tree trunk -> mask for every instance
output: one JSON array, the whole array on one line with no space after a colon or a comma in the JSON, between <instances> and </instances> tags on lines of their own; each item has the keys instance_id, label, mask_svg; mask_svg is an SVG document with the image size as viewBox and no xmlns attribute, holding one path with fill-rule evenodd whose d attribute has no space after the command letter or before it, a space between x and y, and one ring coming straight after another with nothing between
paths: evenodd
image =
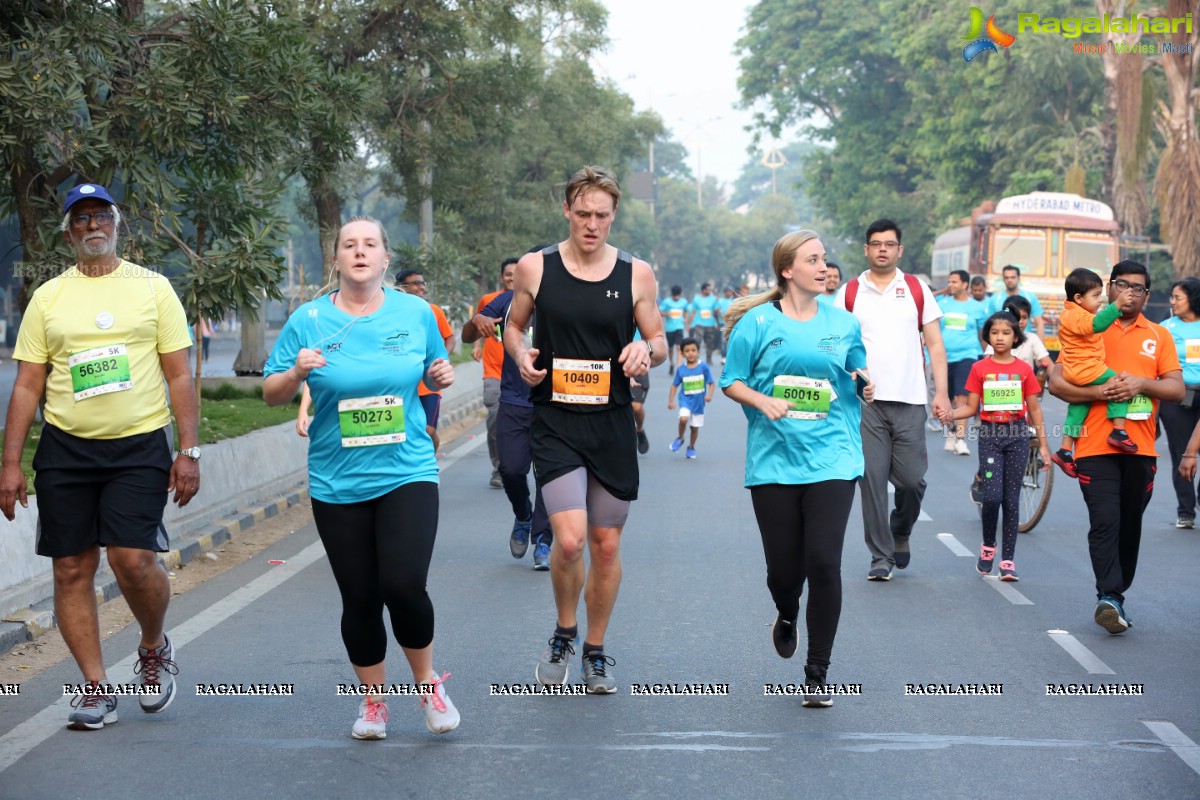
<instances>
[{"instance_id":1,"label":"tree trunk","mask_svg":"<svg viewBox=\"0 0 1200 800\"><path fill-rule=\"evenodd\" d=\"M249 375L262 376L268 354L265 345L265 323L262 317L265 309L260 308L256 321L251 322L248 315L243 312L239 316L241 320L241 348L234 362L233 369L237 376Z\"/></svg>"},{"instance_id":2,"label":"tree trunk","mask_svg":"<svg viewBox=\"0 0 1200 800\"><path fill-rule=\"evenodd\" d=\"M334 240L341 225L342 200L333 182L329 178L309 179L310 197L317 214L320 244L323 261L321 279L322 286L330 280L333 261L333 252Z\"/></svg>"},{"instance_id":3,"label":"tree trunk","mask_svg":"<svg viewBox=\"0 0 1200 800\"><path fill-rule=\"evenodd\" d=\"M1156 177L1155 185L1160 211L1163 238L1171 243L1175 272L1178 277L1200 276L1200 232L1194 223L1200 216L1200 143L1197 139L1195 96L1197 61L1200 55L1200 27L1190 34L1182 31L1162 38L1178 46L1191 45L1192 52L1164 53L1160 55L1166 78L1167 104L1160 104L1160 122L1167 143ZM1183 0L1170 0L1164 16L1181 17L1189 13L1200 16L1200 3Z\"/></svg>"},{"instance_id":4,"label":"tree trunk","mask_svg":"<svg viewBox=\"0 0 1200 800\"><path fill-rule=\"evenodd\" d=\"M40 258L44 253L43 243L39 234L44 222L42 210L32 199L41 196L43 181L37 177L44 173L36 161L32 145L27 144L22 148L21 157L12 163L9 176L12 195L16 201L20 241L22 252L21 288L18 294L17 303L19 311L23 315L34 290L46 276L39 273L45 267Z\"/></svg>"},{"instance_id":5,"label":"tree trunk","mask_svg":"<svg viewBox=\"0 0 1200 800\"><path fill-rule=\"evenodd\" d=\"M1102 35L1102 43L1109 46L1102 58L1105 87L1106 116L1101 128L1105 152L1105 198L1112 204L1123 234L1141 237L1150 214L1149 196L1143 180L1146 156L1146 131L1142 131L1143 119L1142 87L1145 58L1139 53L1115 53L1112 46L1115 42L1132 45L1139 41L1140 33L1116 34L1110 32ZM1098 15L1127 16L1125 0L1095 0Z\"/></svg>"}]
</instances>

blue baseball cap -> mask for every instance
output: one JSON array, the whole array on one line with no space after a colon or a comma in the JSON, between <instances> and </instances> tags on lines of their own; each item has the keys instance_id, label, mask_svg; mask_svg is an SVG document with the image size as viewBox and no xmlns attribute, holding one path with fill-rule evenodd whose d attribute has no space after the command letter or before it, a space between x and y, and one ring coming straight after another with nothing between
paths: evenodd
<instances>
[{"instance_id":1,"label":"blue baseball cap","mask_svg":"<svg viewBox=\"0 0 1200 800\"><path fill-rule=\"evenodd\" d=\"M63 207L63 214L67 214L71 207L80 201L88 199L98 199L113 205L117 204L102 185L84 183L73 187L69 191Z\"/></svg>"}]
</instances>

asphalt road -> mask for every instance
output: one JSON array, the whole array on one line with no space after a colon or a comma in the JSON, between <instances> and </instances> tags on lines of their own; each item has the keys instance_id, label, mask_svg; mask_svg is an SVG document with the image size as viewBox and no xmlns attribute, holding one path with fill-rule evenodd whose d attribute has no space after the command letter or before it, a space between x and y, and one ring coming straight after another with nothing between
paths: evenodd
<instances>
[{"instance_id":1,"label":"asphalt road","mask_svg":"<svg viewBox=\"0 0 1200 800\"><path fill-rule=\"evenodd\" d=\"M666 408L666 369L659 369L649 398L651 453L641 458L642 487L623 541L624 581L606 644L620 689L614 697L491 696L490 684L534 684L534 667L555 622L548 575L507 554L511 514L501 491L487 488L490 466L479 434L450 446L442 477L440 531L428 586L438 614L435 667L454 673L447 686L464 719L457 732L438 738L427 733L415 699L393 697L387 740L363 743L349 738L357 700L336 695L336 685L352 680L338 632L339 598L314 530L309 526L173 603L168 619L181 669L181 693L167 713L143 716L132 698L121 700L121 722L93 734L66 730L61 684L78 680L74 664L64 663L23 684L19 696L0 697L0 798L100 798L164 795L180 798L341 797L833 797L960 798L991 790L1009 797L1200 798L1199 595L1193 585L1200 533L1174 529L1174 499L1165 472L1147 513L1139 573L1126 603L1135 628L1112 638L1092 622L1093 584L1086 548L1086 513L1076 485L1060 474L1048 515L1017 547L1020 584L1002 585L974 573L980 525L966 488L976 460L944 453L932 432L925 517L914 534L912 565L889 583L871 583L858 506L851 515L843 561L844 609L829 679L861 686L861 695L837 697L832 709L804 709L797 697L764 697L764 684L802 682L803 655L782 661L770 645L773 610L748 492L742 486L745 423L739 409L719 394L708 411L695 462L667 451L676 420ZM294 683L294 697L197 697L196 683ZM729 684L729 696L631 696L632 683ZM129 679L137 631L127 628L104 645L112 681ZM1046 684L1141 684L1143 696L1047 696ZM960 696L906 694L906 684L1003 684L1002 695ZM401 652L392 644L389 680L408 682ZM1061 420L1062 405L1051 402L1051 418Z\"/></svg>"}]
</instances>

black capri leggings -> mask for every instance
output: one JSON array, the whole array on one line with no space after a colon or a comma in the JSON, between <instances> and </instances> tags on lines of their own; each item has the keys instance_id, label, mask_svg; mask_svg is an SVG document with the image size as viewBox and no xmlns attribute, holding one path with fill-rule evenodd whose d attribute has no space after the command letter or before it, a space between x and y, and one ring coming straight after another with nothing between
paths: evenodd
<instances>
[{"instance_id":1,"label":"black capri leggings","mask_svg":"<svg viewBox=\"0 0 1200 800\"><path fill-rule=\"evenodd\" d=\"M767 584L778 611L785 619L794 620L798 618L800 597L807 579L810 591L806 615L808 638L807 664L828 667L841 612L842 590L840 570L845 530L854 495L855 481L830 480L811 484L791 485L770 484L750 487L753 506L762 539L767 568Z\"/></svg>"},{"instance_id":2,"label":"black capri leggings","mask_svg":"<svg viewBox=\"0 0 1200 800\"><path fill-rule=\"evenodd\" d=\"M312 499L313 516L342 598L341 633L351 664L368 667L384 661L388 638L381 614L385 605L388 609L395 637L402 647L420 649L432 643L434 628L434 610L425 587L438 524L438 485L430 482L413 482L399 487L375 499L356 503L338 504Z\"/></svg>"}]
</instances>

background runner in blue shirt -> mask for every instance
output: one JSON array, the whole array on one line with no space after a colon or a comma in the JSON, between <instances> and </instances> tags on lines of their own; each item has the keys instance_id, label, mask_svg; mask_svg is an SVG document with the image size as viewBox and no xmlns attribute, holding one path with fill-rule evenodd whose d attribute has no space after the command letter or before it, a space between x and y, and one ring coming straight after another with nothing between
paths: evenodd
<instances>
[{"instance_id":1,"label":"background runner in blue shirt","mask_svg":"<svg viewBox=\"0 0 1200 800\"><path fill-rule=\"evenodd\" d=\"M1172 464L1172 479L1177 501L1177 528L1194 528L1197 500L1196 486L1191 479L1181 474L1179 469L1190 437L1200 421L1200 278L1188 277L1173 283L1170 293L1172 316L1163 322L1163 326L1172 335L1183 371L1185 394L1181 402L1161 401L1159 405L1160 420L1166 433Z\"/></svg>"},{"instance_id":2,"label":"background runner in blue shirt","mask_svg":"<svg viewBox=\"0 0 1200 800\"><path fill-rule=\"evenodd\" d=\"M711 364L712 354L718 347L720 315L719 300L713 292L709 283L703 283L700 289L700 293L694 296L691 305L691 312L690 323L692 337L697 339L704 346L705 363Z\"/></svg>"},{"instance_id":3,"label":"background runner in blue shirt","mask_svg":"<svg viewBox=\"0 0 1200 800\"><path fill-rule=\"evenodd\" d=\"M980 333L983 323L989 316L984 305L970 298L970 275L964 270L956 270L950 273L948 280L948 294L938 298L938 304L943 312L941 327L946 351L948 386L955 409L967 404L968 394L965 386L973 364L982 357L982 347ZM962 455L970 455L965 439L966 419L957 421L954 435L946 437L945 450Z\"/></svg>"},{"instance_id":4,"label":"background runner in blue shirt","mask_svg":"<svg viewBox=\"0 0 1200 800\"><path fill-rule=\"evenodd\" d=\"M745 485L749 488L767 562L767 583L778 612L773 631L774 647L784 659L796 651L799 598L807 580L810 590L807 612L808 652L805 670L805 706L829 706L833 699L824 687L841 608L841 558L846 524L853 500L855 483L863 474L860 407L853 372L865 375L866 355L858 320L848 312L818 303L826 275L825 248L812 230L786 234L775 245L771 259L777 283L771 291L734 302L726 319L727 359L720 383L727 396L743 405L748 422ZM873 400L874 386L867 382L863 390L864 400Z\"/></svg>"}]
</instances>

